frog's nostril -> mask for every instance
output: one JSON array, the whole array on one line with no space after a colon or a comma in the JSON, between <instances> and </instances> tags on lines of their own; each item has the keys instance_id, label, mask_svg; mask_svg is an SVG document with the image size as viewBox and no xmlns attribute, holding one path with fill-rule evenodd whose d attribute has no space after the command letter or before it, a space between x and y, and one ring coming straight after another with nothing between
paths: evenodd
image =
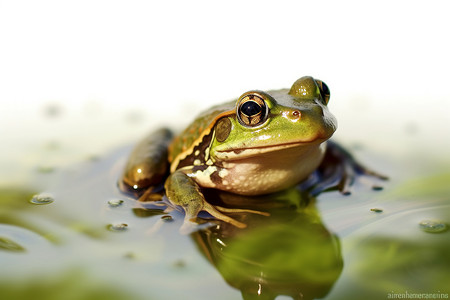
<instances>
[{"instance_id":1,"label":"frog's nostril","mask_svg":"<svg viewBox=\"0 0 450 300\"><path fill-rule=\"evenodd\" d=\"M301 112L297 110L296 110L292 112L292 116L297 119L299 119L301 116Z\"/></svg>"}]
</instances>

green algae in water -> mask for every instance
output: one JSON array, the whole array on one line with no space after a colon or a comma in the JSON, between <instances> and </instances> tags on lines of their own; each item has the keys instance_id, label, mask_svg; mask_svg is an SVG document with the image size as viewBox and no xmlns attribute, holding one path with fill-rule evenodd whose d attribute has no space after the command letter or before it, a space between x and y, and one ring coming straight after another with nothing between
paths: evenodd
<instances>
[{"instance_id":1,"label":"green algae in water","mask_svg":"<svg viewBox=\"0 0 450 300\"><path fill-rule=\"evenodd\" d=\"M50 166L38 166L36 170L38 172L43 174L47 174L51 173L55 171L55 168Z\"/></svg>"},{"instance_id":2,"label":"green algae in water","mask_svg":"<svg viewBox=\"0 0 450 300\"><path fill-rule=\"evenodd\" d=\"M5 237L0 237L0 250L2 250L14 252L25 252L26 250L26 249L17 243L10 239Z\"/></svg>"},{"instance_id":3,"label":"green algae in water","mask_svg":"<svg viewBox=\"0 0 450 300\"><path fill-rule=\"evenodd\" d=\"M430 233L441 233L446 231L447 229L447 225L443 222L439 221L426 220L419 222L419 227L422 231Z\"/></svg>"},{"instance_id":4,"label":"green algae in water","mask_svg":"<svg viewBox=\"0 0 450 300\"><path fill-rule=\"evenodd\" d=\"M91 276L87 272L76 269L70 269L64 272L45 276L30 275L18 280L14 282L8 280L0 281L0 298L6 300L14 299L53 300L67 299L78 300L121 300L134 299L136 300L145 299L149 300L156 299L153 295L148 295L144 298L131 289L126 290L117 285L113 285L103 279Z\"/></svg>"},{"instance_id":5,"label":"green algae in water","mask_svg":"<svg viewBox=\"0 0 450 300\"><path fill-rule=\"evenodd\" d=\"M426 292L448 292L448 286L449 278L448 267L450 263L450 258L448 250L450 246L450 240L445 238L437 238L429 240L427 244L420 239L400 239L393 237L371 236L362 236L349 239L347 243L347 285L336 287L330 299L368 299L372 300L383 299L388 299L387 294L392 291L397 292L411 291Z\"/></svg>"},{"instance_id":6,"label":"green algae in water","mask_svg":"<svg viewBox=\"0 0 450 300\"><path fill-rule=\"evenodd\" d=\"M446 172L444 173L438 173L431 176L423 177L416 179L407 181L395 189L394 195L397 196L398 195L404 197L437 197L447 199L450 189L448 183L450 180L450 173Z\"/></svg>"},{"instance_id":7,"label":"green algae in water","mask_svg":"<svg viewBox=\"0 0 450 300\"><path fill-rule=\"evenodd\" d=\"M54 197L49 194L37 194L32 197L29 202L32 204L39 205L44 205L49 204L54 202Z\"/></svg>"}]
</instances>

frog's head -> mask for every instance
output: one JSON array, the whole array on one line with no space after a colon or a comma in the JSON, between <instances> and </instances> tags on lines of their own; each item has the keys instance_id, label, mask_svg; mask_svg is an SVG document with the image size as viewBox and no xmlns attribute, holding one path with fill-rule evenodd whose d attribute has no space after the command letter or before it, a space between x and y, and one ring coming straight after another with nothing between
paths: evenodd
<instances>
[{"instance_id":1,"label":"frog's head","mask_svg":"<svg viewBox=\"0 0 450 300\"><path fill-rule=\"evenodd\" d=\"M256 90L244 93L236 102L235 113L218 120L215 126L215 139L211 148L212 154L220 159L235 159L288 148L315 145L319 145L331 137L337 126L335 118L328 110L327 105L331 94L326 84L309 76L298 79L292 86L290 90L285 89L265 92Z\"/></svg>"}]
</instances>

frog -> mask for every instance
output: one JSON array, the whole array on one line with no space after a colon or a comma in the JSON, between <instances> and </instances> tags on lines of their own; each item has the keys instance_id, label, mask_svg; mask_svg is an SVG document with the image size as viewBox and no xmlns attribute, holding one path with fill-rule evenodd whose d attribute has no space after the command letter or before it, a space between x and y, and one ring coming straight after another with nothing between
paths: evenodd
<instances>
[{"instance_id":1,"label":"frog","mask_svg":"<svg viewBox=\"0 0 450 300\"><path fill-rule=\"evenodd\" d=\"M245 228L246 224L231 217L232 213L250 213L269 215L263 211L219 206L209 203L202 192L206 189L213 189L240 195L251 196L265 195L281 191L309 180L312 174L320 172L318 185L321 191L334 184L341 193L349 195L349 188L359 174L385 178L359 164L346 150L330 139L337 129L337 121L328 108L330 97L330 90L326 83L311 76L303 76L294 82L290 88L266 91L258 90L246 91L238 98L213 107L203 112L177 136L169 128L162 128L152 132L134 147L125 166L119 185L123 192L134 192L142 202L148 200L162 185L169 204L184 211L184 224L194 224L200 212L206 212L215 219L225 222L240 228Z\"/></svg>"}]
</instances>

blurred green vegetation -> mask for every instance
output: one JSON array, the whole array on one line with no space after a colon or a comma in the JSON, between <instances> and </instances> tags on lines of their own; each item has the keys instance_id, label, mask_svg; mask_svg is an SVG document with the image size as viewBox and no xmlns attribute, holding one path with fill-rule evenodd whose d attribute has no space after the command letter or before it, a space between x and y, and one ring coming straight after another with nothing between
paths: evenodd
<instances>
[{"instance_id":1,"label":"blurred green vegetation","mask_svg":"<svg viewBox=\"0 0 450 300\"><path fill-rule=\"evenodd\" d=\"M49 276L37 276L11 282L3 279L0 283L0 298L3 300L97 300L130 300L143 299L137 295L97 279L94 279L84 272L77 270L71 270L64 274ZM154 299L149 295L144 298L147 300Z\"/></svg>"}]
</instances>

